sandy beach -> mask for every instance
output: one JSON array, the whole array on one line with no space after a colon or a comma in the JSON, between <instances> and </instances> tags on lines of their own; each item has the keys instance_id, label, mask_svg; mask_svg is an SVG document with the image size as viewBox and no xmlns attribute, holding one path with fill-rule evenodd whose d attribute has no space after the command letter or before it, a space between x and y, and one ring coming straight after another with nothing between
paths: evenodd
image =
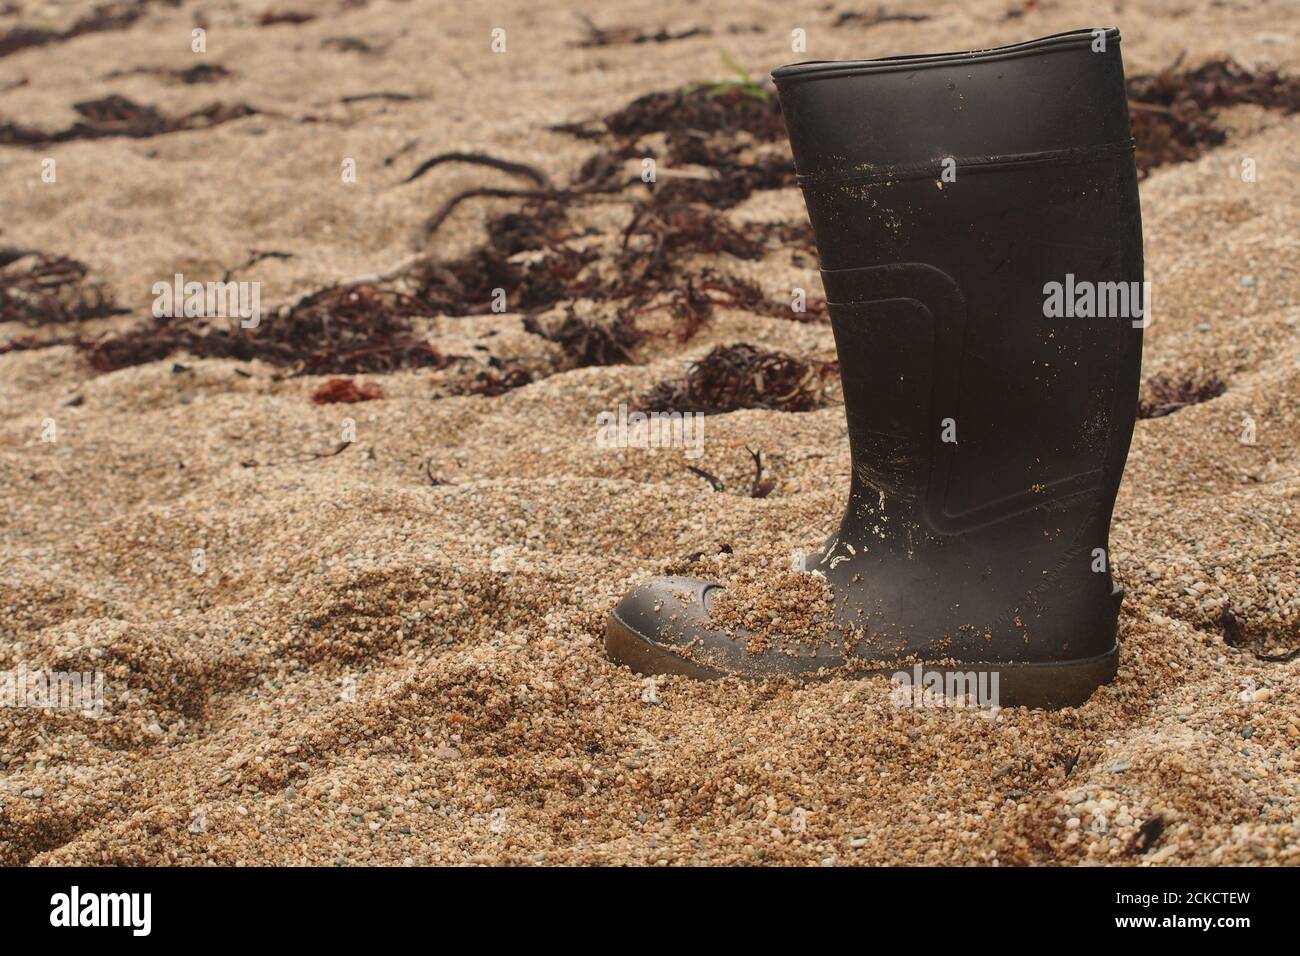
<instances>
[{"instance_id":1,"label":"sandy beach","mask_svg":"<svg viewBox=\"0 0 1300 956\"><path fill-rule=\"evenodd\" d=\"M607 660L602 642L607 611L637 581L664 572L741 582L779 574L835 527L849 486L848 444L815 250L777 113L714 96L687 129L637 101L794 62L980 48L1087 26L1118 25L1127 73L1179 85L1205 65L1231 60L1251 77L1300 73L1300 21L1290 0L1129 0L1105 4L1004 0L896 4L815 3L592 2L501 0L471 6L394 0L114 2L116 21L82 3L13 0L0 18L0 672L102 674L102 713L55 707L0 707L0 864L1283 865L1300 863L1300 137L1299 88L1242 79L1236 98L1206 94L1204 122L1183 145L1140 139L1145 260L1156 298L1143 361L1143 402L1112 527L1112 560L1123 588L1120 675L1082 706L1059 711L898 708L884 679L746 683L643 678ZM681 389L690 364L743 342L798 384L797 410L759 395L707 415L698 458L679 448L600 448L596 417ZM259 283L260 324L156 320L154 285L185 280ZM651 204L640 178L647 155L680 201ZM807 290L808 311L790 312L791 289Z\"/></svg>"}]
</instances>

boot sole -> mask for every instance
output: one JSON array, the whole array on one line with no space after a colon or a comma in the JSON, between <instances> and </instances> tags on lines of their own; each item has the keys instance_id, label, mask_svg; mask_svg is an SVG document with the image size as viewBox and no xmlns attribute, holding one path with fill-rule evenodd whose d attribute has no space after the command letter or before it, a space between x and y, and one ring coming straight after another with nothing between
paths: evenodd
<instances>
[{"instance_id":1,"label":"boot sole","mask_svg":"<svg viewBox=\"0 0 1300 956\"><path fill-rule=\"evenodd\" d=\"M734 676L749 680L761 680L771 676L789 676L806 683L844 676L859 678L906 674L910 680L919 675L923 683L939 680L941 687L948 687L957 679L969 686L982 677L986 687L996 687L996 706L1053 709L1082 705L1102 685L1110 682L1118 674L1119 642L1110 650L1094 657L1055 662L976 662L946 665L920 663L911 667L902 666L862 671L846 671L842 668L826 668L811 672L727 673L685 658L651 641L628 627L615 614L608 617L605 641L608 657L643 675L677 675L699 680L716 680Z\"/></svg>"}]
</instances>

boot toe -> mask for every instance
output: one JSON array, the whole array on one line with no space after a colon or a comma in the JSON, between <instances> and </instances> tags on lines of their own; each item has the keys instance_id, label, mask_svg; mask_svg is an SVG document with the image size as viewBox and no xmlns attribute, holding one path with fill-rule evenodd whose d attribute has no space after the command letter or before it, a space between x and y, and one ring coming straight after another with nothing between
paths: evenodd
<instances>
[{"instance_id":1,"label":"boot toe","mask_svg":"<svg viewBox=\"0 0 1300 956\"><path fill-rule=\"evenodd\" d=\"M719 628L710 619L710 607L719 585L690 577L659 577L642 583L631 591L610 611L604 643L611 659L645 675L678 674L697 679L717 679L732 675L757 679L773 676L807 676L810 672L840 664L843 659L816 658L770 650L754 654L749 651L751 632Z\"/></svg>"},{"instance_id":2,"label":"boot toe","mask_svg":"<svg viewBox=\"0 0 1300 956\"><path fill-rule=\"evenodd\" d=\"M698 679L715 679L725 675L721 671L697 657L702 643L717 639L717 635L710 626L708 611L711 593L717 585L690 577L659 577L642 583L630 591L609 613L605 638L606 647L610 658L642 674L680 674Z\"/></svg>"}]
</instances>

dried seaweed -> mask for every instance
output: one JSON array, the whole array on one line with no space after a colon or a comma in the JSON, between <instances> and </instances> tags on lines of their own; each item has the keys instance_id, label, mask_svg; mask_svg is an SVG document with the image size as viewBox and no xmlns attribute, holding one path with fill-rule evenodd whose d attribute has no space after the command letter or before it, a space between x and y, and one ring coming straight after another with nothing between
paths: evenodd
<instances>
[{"instance_id":1,"label":"dried seaweed","mask_svg":"<svg viewBox=\"0 0 1300 956\"><path fill-rule=\"evenodd\" d=\"M0 35L0 57L4 57L19 51L65 41L82 35L101 32L125 30L143 16L148 6L147 0L120 0L96 5L86 14L78 19L68 28L62 31L39 27L15 27Z\"/></svg>"},{"instance_id":2,"label":"dried seaweed","mask_svg":"<svg viewBox=\"0 0 1300 956\"><path fill-rule=\"evenodd\" d=\"M129 70L119 70L108 73L103 79L108 80L134 76L151 76L172 84L196 85L216 82L234 76L233 72L220 64L210 63L200 63L186 68L146 67L139 67Z\"/></svg>"},{"instance_id":3,"label":"dried seaweed","mask_svg":"<svg viewBox=\"0 0 1300 956\"><path fill-rule=\"evenodd\" d=\"M409 294L396 290L388 280L362 281L330 287L282 309L254 329L164 316L119 335L82 344L93 367L107 371L156 360L183 349L203 358L259 359L299 375L378 373L400 368L445 367L449 358L413 336L406 320L415 316L462 315L492 310L498 288L506 293L513 311L540 310L583 291L578 275L595 255L563 246L571 231L562 207L541 202L490 220L486 244L460 259L442 263L420 258L399 274L414 289ZM516 375L488 377L480 383L480 394L525 383ZM285 252L253 251L246 262L226 272L225 280L265 258L285 258ZM599 362L611 358L589 344L584 360ZM513 263L511 257L530 250L542 253L527 263ZM613 343L634 344L621 326Z\"/></svg>"},{"instance_id":4,"label":"dried seaweed","mask_svg":"<svg viewBox=\"0 0 1300 956\"><path fill-rule=\"evenodd\" d=\"M500 370L488 369L479 372L467 382L457 383L451 387L452 394L495 397L533 382L532 373L525 367L516 363L510 363L503 366Z\"/></svg>"},{"instance_id":5,"label":"dried seaweed","mask_svg":"<svg viewBox=\"0 0 1300 956\"><path fill-rule=\"evenodd\" d=\"M517 177L528 179L541 189L547 189L552 185L545 173L532 165L503 159L482 153L460 152L444 152L424 161L402 181L403 185L419 178L430 170L446 163L455 162L481 165L501 171Z\"/></svg>"},{"instance_id":6,"label":"dried seaweed","mask_svg":"<svg viewBox=\"0 0 1300 956\"><path fill-rule=\"evenodd\" d=\"M1164 374L1157 374L1148 379L1144 386L1144 396L1139 399L1137 414L1138 419L1149 419L1167 416L1186 407L1208 401L1225 393L1227 385L1217 377L1201 378L1174 377Z\"/></svg>"},{"instance_id":7,"label":"dried seaweed","mask_svg":"<svg viewBox=\"0 0 1300 956\"><path fill-rule=\"evenodd\" d=\"M644 335L629 317L621 316L609 325L599 325L579 318L570 313L559 325L552 328L543 327L534 317L527 317L523 323L525 330L560 345L571 367L584 367L635 364L636 358L632 350Z\"/></svg>"},{"instance_id":8,"label":"dried seaweed","mask_svg":"<svg viewBox=\"0 0 1300 956\"><path fill-rule=\"evenodd\" d=\"M761 258L767 249L763 230L740 231L716 212L707 207L660 200L656 197L653 201L639 205L623 233L623 258L620 267L634 269L639 278L662 276L672 271L678 260L687 255L699 253L715 254L724 253L743 259L752 260Z\"/></svg>"},{"instance_id":9,"label":"dried seaweed","mask_svg":"<svg viewBox=\"0 0 1300 956\"><path fill-rule=\"evenodd\" d=\"M37 350L70 343L71 340L60 338L38 338L31 336L21 336L0 343L0 355L15 352Z\"/></svg>"},{"instance_id":10,"label":"dried seaweed","mask_svg":"<svg viewBox=\"0 0 1300 956\"><path fill-rule=\"evenodd\" d=\"M783 188L795 183L794 166L786 154L747 158L754 136L770 141L784 134L778 105L751 90L723 86L652 94L609 116L598 136L613 141L585 161L567 188L552 187L544 174L532 166L479 153L446 152L421 163L404 181L411 181L436 166L455 161L485 165L529 181L526 188L476 186L451 196L427 221L416 241L422 246L462 201L477 197L526 199L524 210L491 219L487 243L457 261L421 263L420 297L450 314L475 314L499 305L491 296L499 290L505 293L510 311L538 312L559 303L586 297L623 304L627 315L666 301L678 320L676 334L683 342L694 335L711 314L714 298L709 287L720 290L724 300L739 308L760 307L762 314L806 320L742 284L716 279L698 282L682 265L689 256L726 254L753 261L764 256L774 241L812 250L811 231L804 225L771 223L735 228L720 214L758 190ZM674 169L688 164L709 167L712 177L675 177L650 185L650 195L637 201L622 236L622 245L609 270L587 269L599 257L593 252L572 249L565 207L597 194L621 191L640 182L623 174L625 161L651 152L636 140L639 131L668 133L668 162ZM513 258L525 250L544 253L522 262Z\"/></svg>"},{"instance_id":11,"label":"dried seaweed","mask_svg":"<svg viewBox=\"0 0 1300 956\"><path fill-rule=\"evenodd\" d=\"M390 44L386 43L373 43L360 37L349 35L326 37L321 43L321 49L330 49L340 52L353 52L369 56L379 55L385 52Z\"/></svg>"},{"instance_id":12,"label":"dried seaweed","mask_svg":"<svg viewBox=\"0 0 1300 956\"><path fill-rule=\"evenodd\" d=\"M6 121L0 122L0 145L35 146L79 140L89 140L115 137L144 138L184 131L208 128L258 113L256 109L243 103L227 104L217 103L178 117L169 117L152 107L139 104L121 95L113 94L101 98L77 103L73 107L83 118L66 129L50 132Z\"/></svg>"},{"instance_id":13,"label":"dried seaweed","mask_svg":"<svg viewBox=\"0 0 1300 956\"><path fill-rule=\"evenodd\" d=\"M636 404L644 411L691 412L714 414L753 408L798 412L814 410L828 404L826 380L838 374L838 363L803 359L779 352L763 350L745 342L726 346L718 346L702 359L692 364L683 379L660 382Z\"/></svg>"},{"instance_id":14,"label":"dried seaweed","mask_svg":"<svg viewBox=\"0 0 1300 956\"><path fill-rule=\"evenodd\" d=\"M778 189L796 185L796 176L793 162L785 156L766 157L750 162L741 161L726 155L714 155L697 159L695 165L707 165L715 171L711 178L675 177L656 185L656 193L661 201L672 203L704 203L715 209L726 209L734 207L757 191Z\"/></svg>"},{"instance_id":15,"label":"dried seaweed","mask_svg":"<svg viewBox=\"0 0 1300 956\"><path fill-rule=\"evenodd\" d=\"M317 14L304 10L285 9L287 10L269 10L263 13L258 19L258 25L262 27L285 24L297 25L307 23L316 19Z\"/></svg>"},{"instance_id":16,"label":"dried seaweed","mask_svg":"<svg viewBox=\"0 0 1300 956\"><path fill-rule=\"evenodd\" d=\"M695 286L681 263L691 256L723 253L750 260L761 258L775 241L788 245L811 243L810 230L781 223L756 224L740 231L708 205L681 202L658 191L638 202L623 232L621 248L608 269L614 278L587 267L603 261L594 249L576 249L567 244L575 235L564 209L569 199L551 192L530 200L519 212L509 212L489 219L487 242L455 261L421 260L415 270L419 273L417 295L432 307L452 315L479 314L498 306L497 289L504 293L509 311L534 313L580 297L624 303L633 315L666 294L679 320L679 336L687 340L709 315L712 306L704 290L717 289L728 303L740 308L756 307L761 314L803 320L816 317L823 305L814 301L808 315L797 315L781 304L766 302L761 293L737 280L731 282L708 271ZM539 253L520 262L516 257L525 252Z\"/></svg>"},{"instance_id":17,"label":"dried seaweed","mask_svg":"<svg viewBox=\"0 0 1300 956\"><path fill-rule=\"evenodd\" d=\"M684 288L675 290L671 302L671 307L677 319L676 336L680 343L688 342L699 331L712 315L714 302L709 296L697 288L693 280L688 277Z\"/></svg>"},{"instance_id":18,"label":"dried seaweed","mask_svg":"<svg viewBox=\"0 0 1300 956\"><path fill-rule=\"evenodd\" d=\"M451 315L472 315L492 311L498 301L497 289L504 293L507 307L513 312L534 312L548 309L563 300L580 297L588 288L577 280L584 267L596 258L595 253L561 247L523 264L513 262L496 247L484 246L460 259L445 263L426 261L417 266L421 276L418 297L433 309Z\"/></svg>"},{"instance_id":19,"label":"dried seaweed","mask_svg":"<svg viewBox=\"0 0 1300 956\"><path fill-rule=\"evenodd\" d=\"M756 314L799 322L812 323L826 320L827 306L825 299L817 297L806 299L803 312L796 312L792 305L768 299L762 290L752 282L735 277L725 276L707 270L700 283L702 288L713 295L713 301Z\"/></svg>"},{"instance_id":20,"label":"dried seaweed","mask_svg":"<svg viewBox=\"0 0 1300 956\"><path fill-rule=\"evenodd\" d=\"M1193 70L1178 72L1176 63L1162 72L1131 77L1128 82L1128 95L1134 135L1137 142L1137 164L1143 176L1161 165L1191 160L1226 141L1226 132L1219 126L1216 107L1248 103L1292 113L1300 109L1300 77L1286 77L1273 70L1249 71L1233 60L1212 60Z\"/></svg>"},{"instance_id":21,"label":"dried seaweed","mask_svg":"<svg viewBox=\"0 0 1300 956\"><path fill-rule=\"evenodd\" d=\"M642 334L634 322L637 310L665 301L678 320L676 334L685 342L707 321L717 300L770 315L794 316L787 307L766 301L755 287L712 274L692 275L682 264L689 256L726 254L754 261L767 253L773 240L807 246L811 241L806 225L764 224L737 229L718 213L758 189L775 188L792 183L793 169L785 155L748 162L737 135L769 141L783 134L778 106L763 94L725 86L641 98L612 117L612 129L659 128L669 131L671 160L712 167L712 180L671 180L637 202L608 276L596 248L577 248L565 207L599 193L620 191L629 185L620 165L641 148L634 138L623 138L585 163L572 187L556 189L537 167L475 152L445 152L419 163L404 181L409 183L444 163L465 162L490 167L526 181L527 188L478 187L455 195L427 221L425 239L462 200L478 195L524 198L524 208L489 219L487 242L455 260L419 255L379 276L362 277L284 308L254 331L200 321L163 318L120 335L82 344L95 368L108 370L157 359L183 349L200 356L259 359L298 374L379 372L416 365L442 367L449 359L411 335L405 316L467 315L507 309L530 316L585 297L620 304L619 320L602 326L570 317L544 329L534 321L531 328L561 345L570 367L630 362ZM119 96L79 105L85 121L77 135L153 135L178 123ZM496 394L532 380L532 372L519 364L486 371L465 386L468 394ZM258 260L256 252L246 265L228 271L226 278Z\"/></svg>"},{"instance_id":22,"label":"dried seaweed","mask_svg":"<svg viewBox=\"0 0 1300 956\"><path fill-rule=\"evenodd\" d=\"M88 271L85 264L67 257L29 253L25 250L0 250L0 321L21 323L30 327L54 325L110 316L124 311L116 306L110 294L98 285L86 281Z\"/></svg>"},{"instance_id":23,"label":"dried seaweed","mask_svg":"<svg viewBox=\"0 0 1300 956\"><path fill-rule=\"evenodd\" d=\"M369 285L358 284L325 289L272 316L264 317L257 327L246 329L233 322L215 327L207 320L162 317L122 334L82 344L91 365L99 371L109 371L153 361L183 350L200 357L230 358L244 361L259 360L297 374L349 374L386 372L404 368L444 367L450 360L426 342L414 337L407 319L435 314L423 303L410 296Z\"/></svg>"},{"instance_id":24,"label":"dried seaweed","mask_svg":"<svg viewBox=\"0 0 1300 956\"><path fill-rule=\"evenodd\" d=\"M652 43L658 44L711 35L710 28L689 28L675 33L663 28L652 34L637 27L625 26L605 28L597 27L589 18L582 14L576 14L584 25L586 34L582 39L569 44L578 47L603 47Z\"/></svg>"},{"instance_id":25,"label":"dried seaweed","mask_svg":"<svg viewBox=\"0 0 1300 956\"><path fill-rule=\"evenodd\" d=\"M310 395L311 401L317 404L355 403L379 399L383 397L382 389L378 385L370 384L358 385L353 379L343 378L334 378L320 385Z\"/></svg>"},{"instance_id":26,"label":"dried seaweed","mask_svg":"<svg viewBox=\"0 0 1300 956\"><path fill-rule=\"evenodd\" d=\"M777 142L787 136L778 101L775 97L761 99L747 95L741 89L731 89L720 92L710 86L651 93L604 117L604 125L610 133L622 137L690 130L734 134L743 130L761 142Z\"/></svg>"},{"instance_id":27,"label":"dried seaweed","mask_svg":"<svg viewBox=\"0 0 1300 956\"><path fill-rule=\"evenodd\" d=\"M889 22L902 22L911 23L924 22L934 18L927 14L891 12L880 6L873 12L844 11L840 13L831 24L832 28L839 28L850 24L866 28Z\"/></svg>"},{"instance_id":28,"label":"dried seaweed","mask_svg":"<svg viewBox=\"0 0 1300 956\"><path fill-rule=\"evenodd\" d=\"M509 257L521 252L555 248L573 236L567 214L561 204L554 202L527 202L519 212L509 212L494 217L487 223L488 245L499 254Z\"/></svg>"}]
</instances>

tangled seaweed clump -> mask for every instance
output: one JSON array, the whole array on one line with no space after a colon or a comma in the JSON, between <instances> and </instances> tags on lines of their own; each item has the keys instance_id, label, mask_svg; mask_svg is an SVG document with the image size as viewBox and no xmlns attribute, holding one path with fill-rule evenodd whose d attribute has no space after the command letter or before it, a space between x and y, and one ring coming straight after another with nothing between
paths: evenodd
<instances>
[{"instance_id":1,"label":"tangled seaweed clump","mask_svg":"<svg viewBox=\"0 0 1300 956\"><path fill-rule=\"evenodd\" d=\"M408 319L435 314L418 299L369 284L355 284L325 289L259 322L256 328L243 328L239 323L213 324L212 320L165 316L123 334L83 345L92 366L101 371L112 371L152 361L182 350L201 358L230 358L244 361L259 360L297 375L377 373L417 367L444 367L449 359L428 343L415 337Z\"/></svg>"},{"instance_id":2,"label":"tangled seaweed clump","mask_svg":"<svg viewBox=\"0 0 1300 956\"><path fill-rule=\"evenodd\" d=\"M1134 76L1128 80L1128 96L1134 136L1137 144L1137 164L1143 177L1161 165L1193 160L1212 148L1225 142L1228 134L1218 123L1217 108L1239 104L1252 104L1293 114L1300 109L1300 77L1286 77L1274 70L1250 71L1231 59L1211 60L1196 69L1178 72L1178 62L1159 73Z\"/></svg>"},{"instance_id":3,"label":"tangled seaweed clump","mask_svg":"<svg viewBox=\"0 0 1300 956\"><path fill-rule=\"evenodd\" d=\"M1137 415L1140 420L1167 416L1186 407L1208 401L1225 393L1228 385L1216 377L1177 377L1165 374L1156 374L1143 384L1143 396L1139 399Z\"/></svg>"},{"instance_id":4,"label":"tangled seaweed clump","mask_svg":"<svg viewBox=\"0 0 1300 956\"><path fill-rule=\"evenodd\" d=\"M47 255L16 249L0 249L0 322L17 322L30 327L57 325L114 315L121 312L108 292L96 283L87 281L88 269L84 263L65 256Z\"/></svg>"},{"instance_id":5,"label":"tangled seaweed clump","mask_svg":"<svg viewBox=\"0 0 1300 956\"><path fill-rule=\"evenodd\" d=\"M684 378L659 382L638 404L643 411L694 412L717 414L743 409L765 409L796 412L811 411L830 404L830 387L838 376L839 362L803 359L780 352L764 350L746 343L717 346L702 359L690 365Z\"/></svg>"}]
</instances>

